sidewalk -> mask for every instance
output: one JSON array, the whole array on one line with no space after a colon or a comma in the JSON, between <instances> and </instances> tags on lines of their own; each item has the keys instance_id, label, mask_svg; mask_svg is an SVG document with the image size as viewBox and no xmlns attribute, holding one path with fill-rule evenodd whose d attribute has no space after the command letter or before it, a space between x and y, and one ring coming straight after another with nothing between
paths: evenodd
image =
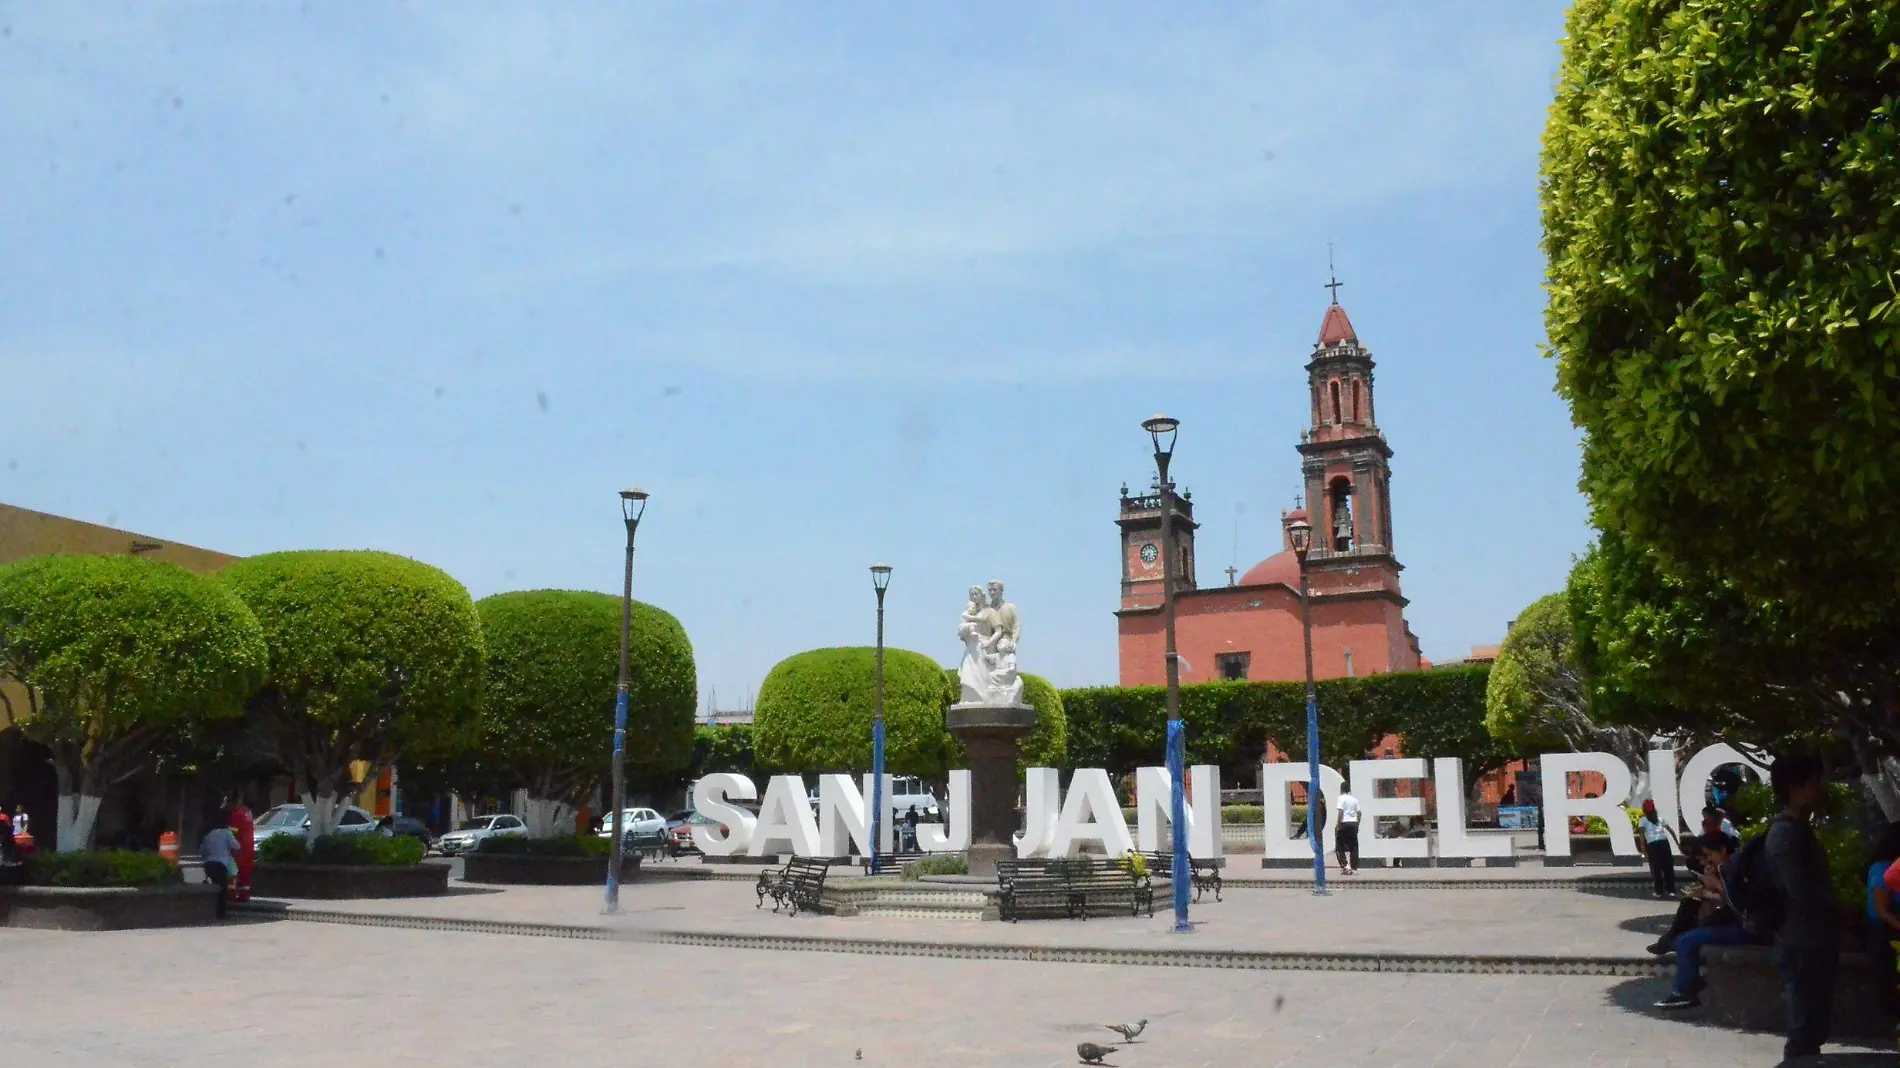
<instances>
[{"instance_id":1,"label":"sidewalk","mask_svg":"<svg viewBox=\"0 0 1900 1068\"><path fill-rule=\"evenodd\" d=\"M958 956L1069 954L1126 955L1128 963L1189 963L1227 967L1309 967L1345 970L1429 970L1651 974L1656 964L1641 950L1674 908L1666 903L1587 893L1554 894L1535 890L1421 889L1405 894L1338 894L1322 898L1305 889L1258 888L1191 907L1192 934L1176 934L1164 901L1154 917L1009 922L779 914L758 907L751 887L729 879L641 879L622 887L622 915L603 917L600 887L478 887L457 883L441 897L358 901L256 902L257 910L336 922L390 922L405 926L458 926L577 937L640 939L778 948L826 948L812 940L860 952L911 952Z\"/></svg>"}]
</instances>

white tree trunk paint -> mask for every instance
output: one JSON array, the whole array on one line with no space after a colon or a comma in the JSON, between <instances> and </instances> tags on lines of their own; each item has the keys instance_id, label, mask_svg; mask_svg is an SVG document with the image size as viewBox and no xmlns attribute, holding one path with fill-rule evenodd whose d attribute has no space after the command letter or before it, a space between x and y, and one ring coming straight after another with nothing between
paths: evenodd
<instances>
[{"instance_id":1,"label":"white tree trunk paint","mask_svg":"<svg viewBox=\"0 0 1900 1068\"><path fill-rule=\"evenodd\" d=\"M84 852L91 847L101 797L82 794L59 794L57 801L57 813L56 832L58 853Z\"/></svg>"},{"instance_id":2,"label":"white tree trunk paint","mask_svg":"<svg viewBox=\"0 0 1900 1068\"><path fill-rule=\"evenodd\" d=\"M304 792L300 797L310 823L306 831L306 843L314 842L318 838L336 833L343 807L339 796L333 793L319 796Z\"/></svg>"},{"instance_id":3,"label":"white tree trunk paint","mask_svg":"<svg viewBox=\"0 0 1900 1068\"><path fill-rule=\"evenodd\" d=\"M554 838L573 833L575 810L563 800L531 797L526 797L524 818L530 838L541 839Z\"/></svg>"}]
</instances>

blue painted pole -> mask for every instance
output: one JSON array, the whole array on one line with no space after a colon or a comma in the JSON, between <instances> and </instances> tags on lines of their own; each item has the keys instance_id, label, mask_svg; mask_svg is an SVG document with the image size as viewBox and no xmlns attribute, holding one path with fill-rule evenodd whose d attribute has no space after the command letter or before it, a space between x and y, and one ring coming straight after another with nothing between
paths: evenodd
<instances>
[{"instance_id":1,"label":"blue painted pole","mask_svg":"<svg viewBox=\"0 0 1900 1068\"><path fill-rule=\"evenodd\" d=\"M885 772L885 725L881 716L874 721L873 734L873 789L871 835L871 859L870 872L877 875L881 869L881 830L885 816L884 784Z\"/></svg>"},{"instance_id":2,"label":"blue painted pole","mask_svg":"<svg viewBox=\"0 0 1900 1068\"><path fill-rule=\"evenodd\" d=\"M1189 933L1193 930L1189 920L1189 901L1191 873L1187 841L1185 783L1185 724L1183 720L1169 720L1167 734L1167 764L1171 781L1171 833L1173 844L1171 875L1175 921L1174 932Z\"/></svg>"},{"instance_id":3,"label":"blue painted pole","mask_svg":"<svg viewBox=\"0 0 1900 1068\"><path fill-rule=\"evenodd\" d=\"M1307 833L1314 852L1315 895L1325 895L1327 890L1322 826L1316 817L1323 795L1319 762L1320 742L1314 674L1309 580L1303 543L1298 555L1300 566L1300 587L1306 682L1307 745L1309 772L1307 796Z\"/></svg>"},{"instance_id":4,"label":"blue painted pole","mask_svg":"<svg viewBox=\"0 0 1900 1068\"><path fill-rule=\"evenodd\" d=\"M616 772L615 809L611 818L612 848L607 876L605 912L616 915L619 911L619 870L624 853L622 805L624 794L624 749L628 708L628 690L624 679L617 693L613 747L613 766Z\"/></svg>"}]
</instances>

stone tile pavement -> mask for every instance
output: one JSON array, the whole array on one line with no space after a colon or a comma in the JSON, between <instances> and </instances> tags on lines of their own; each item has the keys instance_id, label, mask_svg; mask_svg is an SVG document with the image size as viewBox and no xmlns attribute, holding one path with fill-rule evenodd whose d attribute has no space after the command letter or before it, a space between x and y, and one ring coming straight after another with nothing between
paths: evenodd
<instances>
[{"instance_id":1,"label":"stone tile pavement","mask_svg":"<svg viewBox=\"0 0 1900 1068\"><path fill-rule=\"evenodd\" d=\"M1100 1022L1149 1018L1146 1040L1109 1058L1116 1066L1351 1066L1355 1068L1727 1068L1775 1064L1779 1037L1721 1031L1635 1009L1660 995L1659 981L1592 978L1245 972L782 953L290 923L240 922L217 928L96 934L0 931L1 1062L9 1068L103 1068L187 1064L200 1068L371 1064L471 1068L608 1063L617 1066L772 1065L776 1068L960 1068L1073 1065L1076 1041L1110 1037ZM1829 1057L1836 1066L1895 1062Z\"/></svg>"},{"instance_id":2,"label":"stone tile pavement","mask_svg":"<svg viewBox=\"0 0 1900 1068\"><path fill-rule=\"evenodd\" d=\"M1026 921L1016 924L965 920L777 915L755 907L756 896L747 884L728 881L642 880L622 886L623 917L602 917L599 887L477 887L452 883L451 894L435 898L293 903L289 907L371 914L594 926L631 934L645 931L817 936L1010 945L1169 948L1314 953L1455 954L1642 958L1643 948L1666 924L1674 905L1656 900L1580 892L1454 889L1379 893L1342 892L1322 899L1297 889L1237 889L1218 904L1206 899L1189 912L1198 929L1190 936L1171 933L1171 913L1158 901L1156 917Z\"/></svg>"}]
</instances>

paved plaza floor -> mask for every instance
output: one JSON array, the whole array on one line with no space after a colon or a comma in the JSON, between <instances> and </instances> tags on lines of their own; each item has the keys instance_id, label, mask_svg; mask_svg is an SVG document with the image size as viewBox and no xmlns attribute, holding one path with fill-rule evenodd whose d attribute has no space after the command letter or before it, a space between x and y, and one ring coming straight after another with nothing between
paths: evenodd
<instances>
[{"instance_id":1,"label":"paved plaza floor","mask_svg":"<svg viewBox=\"0 0 1900 1068\"><path fill-rule=\"evenodd\" d=\"M1234 888L1218 904L1209 899L1192 907L1193 935L1174 935L1166 902L1157 902L1156 917L1013 923L876 917L784 916L756 908L754 890L745 882L646 879L622 887L623 917L602 918L600 887L481 887L453 884L448 895L428 898L294 903L289 907L370 914L595 926L631 933L644 931L813 936L1041 946L1155 947L1300 953L1482 954L1557 957L1644 957L1643 948L1665 927L1674 905L1652 899L1569 890L1344 890L1322 899L1300 889Z\"/></svg>"},{"instance_id":2,"label":"paved plaza floor","mask_svg":"<svg viewBox=\"0 0 1900 1068\"><path fill-rule=\"evenodd\" d=\"M1644 1007L1662 990L1652 979L1260 972L784 953L252 920L217 928L94 934L0 931L5 1017L0 1060L10 1068L104 1068L187 1064L203 1068L364 1064L469 1068L585 1064L628 1066L748 1065L933 1068L1073 1065L1078 1040L1112 1038L1100 1023L1148 1018L1146 1039L1108 1058L1117 1066L1345 1066L1719 1068L1775 1064L1780 1040L1657 1017ZM1894 1063L1862 1056L1826 1058L1840 1065Z\"/></svg>"}]
</instances>

